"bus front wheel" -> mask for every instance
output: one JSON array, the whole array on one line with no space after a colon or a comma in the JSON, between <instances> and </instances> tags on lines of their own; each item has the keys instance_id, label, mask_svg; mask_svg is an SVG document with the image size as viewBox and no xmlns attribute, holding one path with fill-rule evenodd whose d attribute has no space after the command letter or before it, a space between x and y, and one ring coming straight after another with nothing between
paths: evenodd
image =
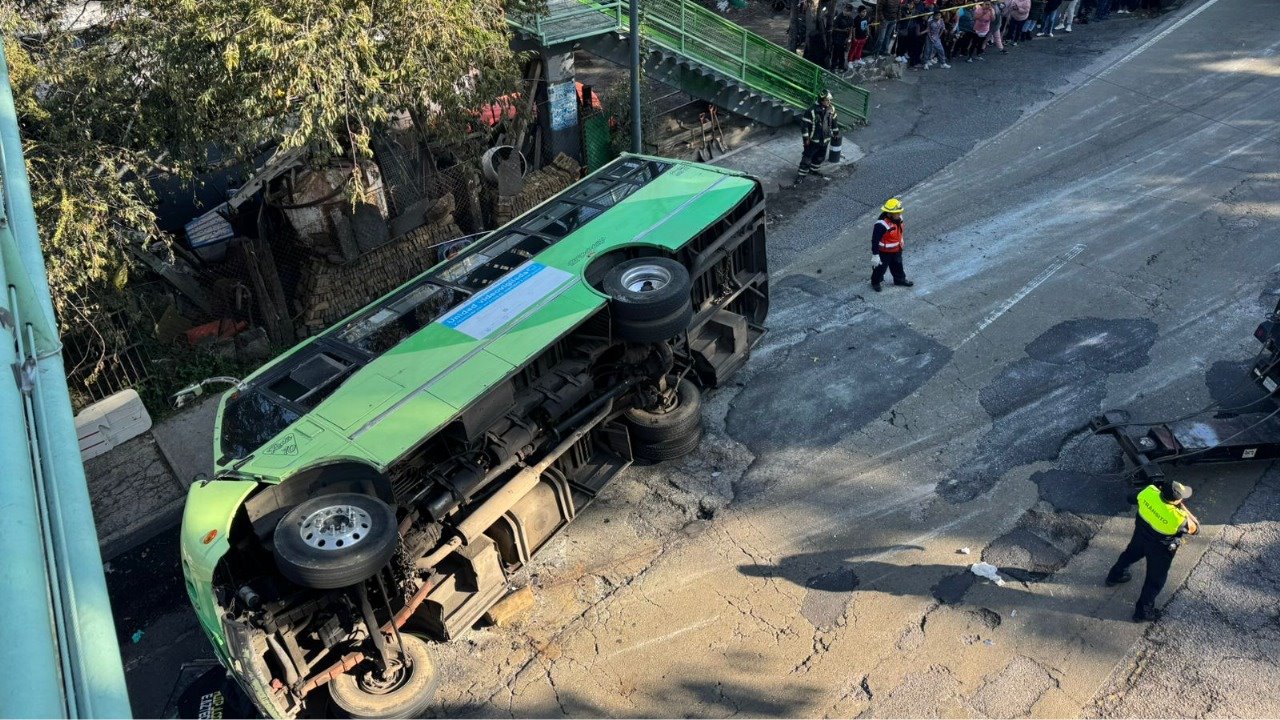
<instances>
[{"instance_id":1,"label":"bus front wheel","mask_svg":"<svg viewBox=\"0 0 1280 720\"><path fill-rule=\"evenodd\" d=\"M699 389L689 379L682 379L675 388L674 401L669 407L641 408L628 408L624 414L624 420L629 429L633 443L633 451L637 458L651 462L659 462L683 457L693 451L701 440L702 433L701 396Z\"/></svg>"},{"instance_id":2,"label":"bus front wheel","mask_svg":"<svg viewBox=\"0 0 1280 720\"><path fill-rule=\"evenodd\" d=\"M417 636L404 634L401 638L405 652L395 657L384 671L380 671L369 662L363 663L348 673L339 676L329 683L330 694L334 702L352 718L420 718L429 708L439 683L439 676L431 659L427 643Z\"/></svg>"}]
</instances>

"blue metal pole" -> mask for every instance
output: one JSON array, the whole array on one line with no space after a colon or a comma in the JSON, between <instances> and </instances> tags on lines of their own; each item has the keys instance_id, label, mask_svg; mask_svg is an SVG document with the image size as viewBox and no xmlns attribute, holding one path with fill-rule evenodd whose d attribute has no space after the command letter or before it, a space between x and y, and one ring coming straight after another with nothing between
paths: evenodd
<instances>
[{"instance_id":1,"label":"blue metal pole","mask_svg":"<svg viewBox=\"0 0 1280 720\"><path fill-rule=\"evenodd\" d=\"M32 204L6 60L0 49L0 148L3 152L4 191L11 241L16 247L17 264L5 262L6 284L25 284L30 300L22 310L24 327L14 329L25 336L22 343L35 363L29 385L38 450L33 476L43 480L43 493L37 484L36 501L49 521L44 536L52 544L53 566L44 570L50 581L45 592L59 594L59 603L44 597L47 612L59 608L60 616L53 618L52 631L59 637L63 655L61 665L69 670L59 674L68 714L78 717L131 717L131 712L74 423L40 243ZM14 675L29 664L30 648L18 647L21 657L7 664L0 687L23 681ZM41 684L5 687L0 702L7 702L15 695L45 689ZM6 424L0 431L3 436L19 433L22 427ZM8 632L14 625L7 616L3 625ZM49 712L16 713L49 717ZM6 641L0 652L14 651ZM4 595L15 593L15 588L5 588ZM33 673L46 672L45 668L32 668Z\"/></svg>"}]
</instances>

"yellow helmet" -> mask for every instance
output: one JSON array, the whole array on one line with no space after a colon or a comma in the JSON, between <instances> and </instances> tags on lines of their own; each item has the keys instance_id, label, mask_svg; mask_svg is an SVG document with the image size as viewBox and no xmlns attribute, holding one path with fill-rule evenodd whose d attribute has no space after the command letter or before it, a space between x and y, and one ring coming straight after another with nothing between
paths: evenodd
<instances>
[{"instance_id":1,"label":"yellow helmet","mask_svg":"<svg viewBox=\"0 0 1280 720\"><path fill-rule=\"evenodd\" d=\"M891 198L886 201L882 207L882 212L895 214L899 214L903 212L903 206L901 201L897 198Z\"/></svg>"}]
</instances>

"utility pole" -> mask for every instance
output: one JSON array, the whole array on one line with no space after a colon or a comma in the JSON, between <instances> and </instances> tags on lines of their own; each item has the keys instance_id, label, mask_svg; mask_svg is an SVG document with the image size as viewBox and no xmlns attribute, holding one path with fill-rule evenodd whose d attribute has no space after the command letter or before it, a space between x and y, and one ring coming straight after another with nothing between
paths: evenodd
<instances>
[{"instance_id":1,"label":"utility pole","mask_svg":"<svg viewBox=\"0 0 1280 720\"><path fill-rule=\"evenodd\" d=\"M629 0L629 22L630 50L631 112L632 116L631 149L632 153L642 153L642 132L640 86L640 32L638 7L640 0Z\"/></svg>"}]
</instances>

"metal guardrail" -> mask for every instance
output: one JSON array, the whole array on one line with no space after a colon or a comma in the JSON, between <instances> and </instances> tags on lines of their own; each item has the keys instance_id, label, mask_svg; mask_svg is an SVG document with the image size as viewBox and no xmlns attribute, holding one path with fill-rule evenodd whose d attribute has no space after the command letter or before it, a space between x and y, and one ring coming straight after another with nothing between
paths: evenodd
<instances>
[{"instance_id":1,"label":"metal guardrail","mask_svg":"<svg viewBox=\"0 0 1280 720\"><path fill-rule=\"evenodd\" d=\"M548 0L546 14L538 15L508 16L508 24L536 38L544 45L550 46L613 32L624 31L628 25L628 6L618 0L600 2L577 0Z\"/></svg>"},{"instance_id":2,"label":"metal guardrail","mask_svg":"<svg viewBox=\"0 0 1280 720\"><path fill-rule=\"evenodd\" d=\"M0 507L4 508L4 551L0 611L0 717L129 717L131 713L96 533L67 390L59 340L32 205L7 63L0 47L0 238L0 459L4 464L0 487Z\"/></svg>"},{"instance_id":3,"label":"metal guardrail","mask_svg":"<svg viewBox=\"0 0 1280 720\"><path fill-rule=\"evenodd\" d=\"M748 88L781 101L798 110L807 109L822 90L830 90L839 114L858 123L866 123L869 109L869 92L777 45L687 0L642 0L642 33L647 41L706 66Z\"/></svg>"},{"instance_id":4,"label":"metal guardrail","mask_svg":"<svg viewBox=\"0 0 1280 720\"><path fill-rule=\"evenodd\" d=\"M866 123L869 109L869 92L688 0L641 0L641 30L644 41L703 66L740 85L743 89L776 99L798 111L808 108L821 91L830 90L839 113L848 122ZM627 33L628 0L551 0L546 15L510 21L512 25L550 45L612 32Z\"/></svg>"}]
</instances>

